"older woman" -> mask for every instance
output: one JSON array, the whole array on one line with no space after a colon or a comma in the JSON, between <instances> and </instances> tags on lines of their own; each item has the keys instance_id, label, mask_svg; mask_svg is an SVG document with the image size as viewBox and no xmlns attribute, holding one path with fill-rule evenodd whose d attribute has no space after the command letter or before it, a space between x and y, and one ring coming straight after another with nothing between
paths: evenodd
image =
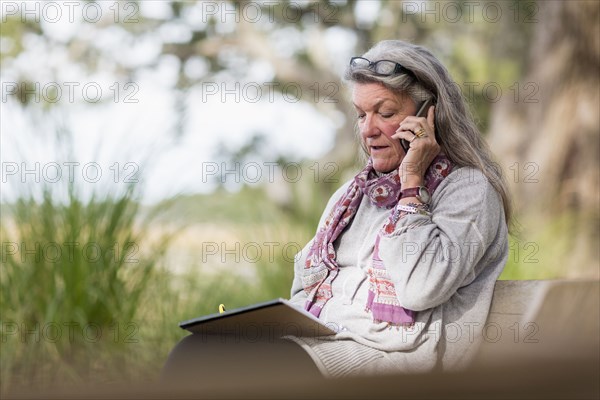
<instances>
[{"instance_id":1,"label":"older woman","mask_svg":"<svg viewBox=\"0 0 600 400\"><path fill-rule=\"evenodd\" d=\"M505 184L498 170L494 168L489 152L465 106L460 92L441 63L425 48L400 41L382 41L362 56L351 59L344 78L351 87L361 144L368 157L366 167L334 194L325 210L315 238L304 248L296 265L291 300L328 323L337 325L341 331L332 338L292 338L305 349L325 376L398 371L420 371L463 366L473 354L487 318L495 282L504 267L508 255L507 226L510 216L510 204ZM427 100L434 102L424 117L415 116L416 110ZM404 151L401 139L410 143Z\"/></svg>"},{"instance_id":2,"label":"older woman","mask_svg":"<svg viewBox=\"0 0 600 400\"><path fill-rule=\"evenodd\" d=\"M510 206L506 186L465 106L460 92L441 63L426 49L400 41L382 41L362 56L352 58L344 78L351 87L361 145L368 159L365 168L336 192L327 205L315 236L297 258L291 301L339 330L336 335L323 337L289 337L264 343L245 344L212 338L209 344L190 334L172 352L165 370L173 377L187 371L189 378L215 376L225 369L237 368L240 376L284 373L290 376L346 376L356 374L425 371L460 367L468 362L480 338L489 309L495 282L502 270L508 255L507 222L510 218ZM414 116L426 102L434 104L424 110L424 116Z\"/></svg>"}]
</instances>

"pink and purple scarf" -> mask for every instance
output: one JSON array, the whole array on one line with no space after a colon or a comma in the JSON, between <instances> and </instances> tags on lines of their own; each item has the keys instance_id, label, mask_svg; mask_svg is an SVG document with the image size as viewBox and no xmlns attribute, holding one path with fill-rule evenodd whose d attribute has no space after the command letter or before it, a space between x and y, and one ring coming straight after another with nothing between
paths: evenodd
<instances>
[{"instance_id":1,"label":"pink and purple scarf","mask_svg":"<svg viewBox=\"0 0 600 400\"><path fill-rule=\"evenodd\" d=\"M380 208L393 209L400 199L401 183L398 169L381 176L376 175L371 158L365 168L357 174L347 190L336 203L324 223L319 229L309 250L302 279L304 289L308 296L305 305L306 310L318 317L324 305L332 296L332 283L339 271L334 248L334 242L349 224L356 213L365 194L371 203ZM390 278L383 261L379 256L379 243L381 234L391 233L396 227L390 211L390 217L377 236L374 247L372 268L368 268L369 288L366 310L372 312L374 322L387 322L391 325L410 325L414 322L415 312L404 308L398 302L394 285ZM429 166L424 176L424 184L432 195L440 182L450 173L452 167L451 162L443 155L438 155Z\"/></svg>"}]
</instances>

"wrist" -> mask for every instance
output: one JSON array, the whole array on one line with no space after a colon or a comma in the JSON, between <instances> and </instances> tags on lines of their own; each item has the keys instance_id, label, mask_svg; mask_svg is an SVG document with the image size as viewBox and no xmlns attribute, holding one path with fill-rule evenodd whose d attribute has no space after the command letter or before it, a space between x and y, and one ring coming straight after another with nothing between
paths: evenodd
<instances>
[{"instance_id":1,"label":"wrist","mask_svg":"<svg viewBox=\"0 0 600 400\"><path fill-rule=\"evenodd\" d=\"M430 209L428 204L423 204L417 200L416 202L410 201L408 197L407 199L401 199L398 204L395 208L391 218L394 225L398 222L398 220L409 214L417 214L431 217Z\"/></svg>"},{"instance_id":2,"label":"wrist","mask_svg":"<svg viewBox=\"0 0 600 400\"><path fill-rule=\"evenodd\" d=\"M419 203L428 204L431 202L431 195L426 187L421 185L422 186L411 187L407 187L403 186L400 195L400 199L416 199Z\"/></svg>"},{"instance_id":3,"label":"wrist","mask_svg":"<svg viewBox=\"0 0 600 400\"><path fill-rule=\"evenodd\" d=\"M399 201L398 203L403 205L407 205L410 203L415 203L419 204L420 203L422 204L416 197L412 196L408 197L402 197Z\"/></svg>"},{"instance_id":4,"label":"wrist","mask_svg":"<svg viewBox=\"0 0 600 400\"><path fill-rule=\"evenodd\" d=\"M403 175L401 178L401 184L403 188L409 188L423 186L424 182L424 180L422 176L416 175L411 175Z\"/></svg>"},{"instance_id":5,"label":"wrist","mask_svg":"<svg viewBox=\"0 0 600 400\"><path fill-rule=\"evenodd\" d=\"M428 205L420 203L415 203L411 202L411 203L404 205L405 204L400 204L396 207L402 211L409 214L417 214L431 216Z\"/></svg>"}]
</instances>

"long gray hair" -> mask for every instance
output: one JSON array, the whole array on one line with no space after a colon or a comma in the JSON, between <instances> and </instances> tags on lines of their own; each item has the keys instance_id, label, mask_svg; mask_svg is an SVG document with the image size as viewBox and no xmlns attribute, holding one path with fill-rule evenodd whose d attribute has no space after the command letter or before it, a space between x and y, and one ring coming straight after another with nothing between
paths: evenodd
<instances>
[{"instance_id":1,"label":"long gray hair","mask_svg":"<svg viewBox=\"0 0 600 400\"><path fill-rule=\"evenodd\" d=\"M386 76L379 75L367 68L347 68L343 79L349 84L377 82L382 84L391 91L408 95L418 108L423 101L432 98L435 105L435 122L436 138L443 152L457 167L470 166L479 170L485 175L502 199L506 222L510 225L512 214L512 207L508 187L498 164L493 161L489 148L483 139L464 100L460 88L451 78L447 70L433 54L423 47L398 40L386 40L378 43L362 56L372 62L380 60L389 60L399 63L413 73L403 73Z\"/></svg>"}]
</instances>

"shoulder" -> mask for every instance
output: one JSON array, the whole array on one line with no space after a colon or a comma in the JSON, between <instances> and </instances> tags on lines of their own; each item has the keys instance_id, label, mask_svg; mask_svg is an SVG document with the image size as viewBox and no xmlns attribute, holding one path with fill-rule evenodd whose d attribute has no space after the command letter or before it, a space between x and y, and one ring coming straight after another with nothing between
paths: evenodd
<instances>
[{"instance_id":1,"label":"shoulder","mask_svg":"<svg viewBox=\"0 0 600 400\"><path fill-rule=\"evenodd\" d=\"M494 197L499 201L500 199L494 187L485 174L481 170L471 167L460 167L453 170L440 184L434 193L434 197L446 196L450 194L460 195L458 197L468 197L480 200L484 197Z\"/></svg>"},{"instance_id":2,"label":"shoulder","mask_svg":"<svg viewBox=\"0 0 600 400\"><path fill-rule=\"evenodd\" d=\"M432 196L432 209L436 209L456 218L460 217L468 219L482 225L495 226L504 222L504 210L501 197L483 171L472 167L461 167L452 171L440 184Z\"/></svg>"},{"instance_id":3,"label":"shoulder","mask_svg":"<svg viewBox=\"0 0 600 400\"><path fill-rule=\"evenodd\" d=\"M487 178L484 173L480 170L476 168L468 166L451 169L453 170L451 172L442 182L448 184L448 183L459 184L484 184L487 182Z\"/></svg>"}]
</instances>

